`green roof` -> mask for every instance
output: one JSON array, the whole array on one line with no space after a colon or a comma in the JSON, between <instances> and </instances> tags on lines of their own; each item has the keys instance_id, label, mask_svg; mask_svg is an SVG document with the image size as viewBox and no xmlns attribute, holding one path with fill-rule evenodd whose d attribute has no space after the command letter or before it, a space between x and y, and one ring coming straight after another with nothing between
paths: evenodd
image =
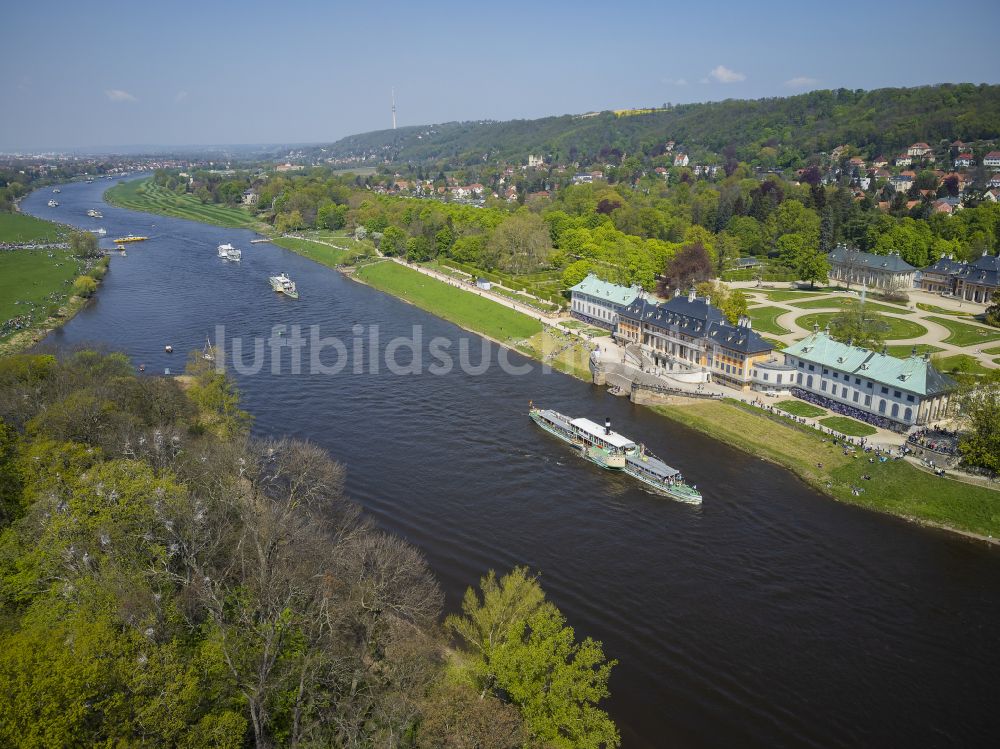
<instances>
[{"instance_id":1,"label":"green roof","mask_svg":"<svg viewBox=\"0 0 1000 749\"><path fill-rule=\"evenodd\" d=\"M878 383L923 396L934 395L952 390L956 384L951 378L938 372L927 360L920 356L912 356L902 359L837 341L824 332L818 331L785 349L784 353L818 365L857 375Z\"/></svg>"},{"instance_id":2,"label":"green roof","mask_svg":"<svg viewBox=\"0 0 1000 749\"><path fill-rule=\"evenodd\" d=\"M586 278L569 290L572 292L576 292L624 306L631 304L641 293L642 289L638 286L627 287L603 281L594 274L589 274Z\"/></svg>"}]
</instances>

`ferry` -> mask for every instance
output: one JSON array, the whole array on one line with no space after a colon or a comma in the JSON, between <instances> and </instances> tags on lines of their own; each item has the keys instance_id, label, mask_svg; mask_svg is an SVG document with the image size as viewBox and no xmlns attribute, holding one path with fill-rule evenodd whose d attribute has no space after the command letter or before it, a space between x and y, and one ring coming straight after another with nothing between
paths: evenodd
<instances>
[{"instance_id":1,"label":"ferry","mask_svg":"<svg viewBox=\"0 0 1000 749\"><path fill-rule=\"evenodd\" d=\"M59 203L53 199L48 200L48 206L51 207L58 207Z\"/></svg>"},{"instance_id":2,"label":"ferry","mask_svg":"<svg viewBox=\"0 0 1000 749\"><path fill-rule=\"evenodd\" d=\"M294 299L299 297L295 284L284 272L277 276L271 276L269 279L272 289L278 293L282 293Z\"/></svg>"},{"instance_id":3,"label":"ferry","mask_svg":"<svg viewBox=\"0 0 1000 749\"><path fill-rule=\"evenodd\" d=\"M241 261L241 250L235 248L232 244L227 243L225 244L220 244L217 249L218 257L227 260L237 262Z\"/></svg>"},{"instance_id":4,"label":"ferry","mask_svg":"<svg viewBox=\"0 0 1000 749\"><path fill-rule=\"evenodd\" d=\"M655 492L689 504L698 505L702 504L702 496L694 485L689 485L678 471L647 451L645 447L612 430L610 419L606 419L604 427L586 418L572 418L551 409L541 409L531 404L529 408L529 416L536 424L549 433L570 444L585 458L605 469L624 472L641 482Z\"/></svg>"},{"instance_id":5,"label":"ferry","mask_svg":"<svg viewBox=\"0 0 1000 749\"><path fill-rule=\"evenodd\" d=\"M99 211L94 209L90 209L86 212L88 216L94 218L103 218L103 214Z\"/></svg>"},{"instance_id":6,"label":"ferry","mask_svg":"<svg viewBox=\"0 0 1000 749\"><path fill-rule=\"evenodd\" d=\"M130 234L129 236L117 238L113 240L116 243L124 243L145 241L149 239L148 237L144 236L136 236Z\"/></svg>"},{"instance_id":7,"label":"ferry","mask_svg":"<svg viewBox=\"0 0 1000 749\"><path fill-rule=\"evenodd\" d=\"M94 229L89 230L90 232L99 236L104 236L107 232L105 228L101 227L100 228Z\"/></svg>"}]
</instances>

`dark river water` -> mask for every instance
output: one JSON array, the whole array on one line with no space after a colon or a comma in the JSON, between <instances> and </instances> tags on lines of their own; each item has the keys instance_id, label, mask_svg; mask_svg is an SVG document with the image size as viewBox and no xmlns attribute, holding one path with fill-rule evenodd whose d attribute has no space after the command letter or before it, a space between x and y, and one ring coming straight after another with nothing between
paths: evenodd
<instances>
[{"instance_id":1,"label":"dark river water","mask_svg":"<svg viewBox=\"0 0 1000 749\"><path fill-rule=\"evenodd\" d=\"M301 374L291 374L287 351L282 371L236 375L257 433L313 439L348 467L350 493L383 525L422 548L455 609L465 587L489 569L525 564L540 572L545 589L581 636L597 637L619 663L613 674L608 708L621 728L624 747L834 747L995 746L1000 730L996 691L1000 664L1000 555L981 545L844 505L818 495L786 472L559 373L507 374L495 365L479 376L455 371L446 376L373 373L310 374L306 354ZM38 191L23 202L24 211L78 225L152 236L116 258L95 302L48 340L60 346L98 343L126 352L150 372L181 371L185 354L224 324L228 341L238 335L248 351L276 325L319 325L322 336L339 336L350 347L355 325L377 326L383 342L421 325L425 342L436 335L472 341L472 362L479 361L481 340L424 312L270 244L249 245L253 234L102 206L101 195L110 182L63 186L58 209L45 206L51 190ZM698 484L705 502L699 509L647 494L631 479L602 472L529 423L528 400L577 416L611 417L620 431L645 443ZM281 270L297 281L302 298L293 301L270 292L266 277ZM229 265L216 257L216 246L225 241L243 249L243 263ZM99 206L106 218L94 221L84 213Z\"/></svg>"}]
</instances>

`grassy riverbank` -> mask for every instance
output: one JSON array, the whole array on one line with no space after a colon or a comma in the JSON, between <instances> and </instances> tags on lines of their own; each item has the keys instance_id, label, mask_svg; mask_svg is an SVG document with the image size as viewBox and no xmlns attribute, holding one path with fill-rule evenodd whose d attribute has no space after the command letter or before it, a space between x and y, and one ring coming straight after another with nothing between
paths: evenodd
<instances>
[{"instance_id":1,"label":"grassy riverbank","mask_svg":"<svg viewBox=\"0 0 1000 749\"><path fill-rule=\"evenodd\" d=\"M541 323L528 316L473 293L462 290L394 262L386 261L360 266L355 273L358 279L374 287L403 299L425 310L471 331L482 334L500 342L515 346L522 344L543 330Z\"/></svg>"},{"instance_id":2,"label":"grassy riverbank","mask_svg":"<svg viewBox=\"0 0 1000 749\"><path fill-rule=\"evenodd\" d=\"M0 243L15 244L46 243L58 243L66 240L67 230L64 226L20 213L0 213Z\"/></svg>"},{"instance_id":3,"label":"grassy riverbank","mask_svg":"<svg viewBox=\"0 0 1000 749\"><path fill-rule=\"evenodd\" d=\"M334 246L330 243L294 237L282 237L273 239L272 243L315 261L330 268L336 268L355 259L359 256L365 254L365 248L352 240L342 239L339 243L341 247ZM352 250L348 243L355 245Z\"/></svg>"},{"instance_id":4,"label":"grassy riverbank","mask_svg":"<svg viewBox=\"0 0 1000 749\"><path fill-rule=\"evenodd\" d=\"M103 193L105 201L113 205L133 210L187 219L229 228L245 228L259 231L268 227L257 220L247 211L241 208L209 204L204 204L193 195L179 194L154 184L151 178L121 182Z\"/></svg>"},{"instance_id":5,"label":"grassy riverbank","mask_svg":"<svg viewBox=\"0 0 1000 749\"><path fill-rule=\"evenodd\" d=\"M652 407L656 412L745 451L786 467L815 488L841 501L914 520L982 535L1000 536L1000 492L934 476L904 461L871 464L866 458L845 456L842 449L814 431L800 427L789 419L770 416L736 401L723 401ZM866 490L857 496L852 493L853 486ZM871 480L862 479L862 475L871 475Z\"/></svg>"}]
</instances>

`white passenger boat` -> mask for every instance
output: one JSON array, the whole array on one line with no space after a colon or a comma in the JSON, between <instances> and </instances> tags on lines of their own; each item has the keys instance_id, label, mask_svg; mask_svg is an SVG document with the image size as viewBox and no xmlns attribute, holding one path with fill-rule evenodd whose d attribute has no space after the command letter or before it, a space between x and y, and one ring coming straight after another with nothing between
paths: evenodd
<instances>
[{"instance_id":1,"label":"white passenger boat","mask_svg":"<svg viewBox=\"0 0 1000 749\"><path fill-rule=\"evenodd\" d=\"M581 456L605 469L625 472L640 481L655 492L689 504L701 504L702 496L694 485L689 485L678 471L647 451L644 446L612 430L610 419L606 419L604 427L586 418L572 418L553 410L536 408L533 404L529 407L529 416L538 425L546 431L573 446Z\"/></svg>"},{"instance_id":2,"label":"white passenger boat","mask_svg":"<svg viewBox=\"0 0 1000 749\"><path fill-rule=\"evenodd\" d=\"M297 299L299 295L295 284L286 274L282 273L278 275L269 277L270 284L273 290L279 293L282 293L292 298Z\"/></svg>"}]
</instances>

